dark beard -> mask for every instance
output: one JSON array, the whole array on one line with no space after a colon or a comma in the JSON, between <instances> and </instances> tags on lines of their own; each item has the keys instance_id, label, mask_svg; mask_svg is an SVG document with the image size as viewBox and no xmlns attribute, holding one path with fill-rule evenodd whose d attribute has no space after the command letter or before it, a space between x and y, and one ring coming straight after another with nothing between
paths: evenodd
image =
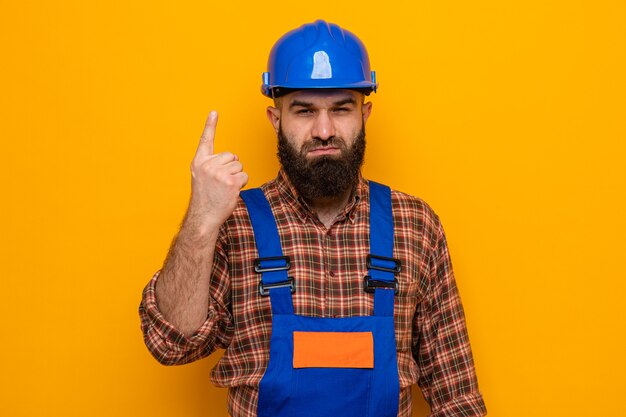
<instances>
[{"instance_id":1,"label":"dark beard","mask_svg":"<svg viewBox=\"0 0 626 417\"><path fill-rule=\"evenodd\" d=\"M364 161L365 145L365 136L364 125L356 136L351 147L347 148L345 141L338 137L333 137L325 141L314 139L304 144L300 152L292 146L284 135L281 126L278 133L278 156L281 164L290 181L302 197L308 201L321 198L332 198L340 196L355 187L359 179L360 169ZM338 147L341 151L341 155L337 157L325 155L308 160L306 155L309 150L325 146Z\"/></svg>"}]
</instances>

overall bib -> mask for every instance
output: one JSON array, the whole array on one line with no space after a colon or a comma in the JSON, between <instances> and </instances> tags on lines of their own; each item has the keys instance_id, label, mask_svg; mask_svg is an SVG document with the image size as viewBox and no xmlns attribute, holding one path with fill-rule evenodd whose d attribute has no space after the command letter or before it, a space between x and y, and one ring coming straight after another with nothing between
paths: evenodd
<instances>
[{"instance_id":1,"label":"overall bib","mask_svg":"<svg viewBox=\"0 0 626 417\"><path fill-rule=\"evenodd\" d=\"M306 317L294 314L292 295L296 290L295 280L287 275L291 261L283 254L275 220L268 202L260 189L245 190L241 194L249 212L259 256L254 262L255 271L261 274L260 295L269 296L272 310L272 328L269 364L259 386L258 417L396 417L398 412L399 384L394 327L394 299L398 284L395 276L400 270L400 262L393 258L393 226L390 188L370 181L370 253L367 257L368 274L364 279L364 290L374 294L374 315L339 318Z\"/></svg>"}]
</instances>

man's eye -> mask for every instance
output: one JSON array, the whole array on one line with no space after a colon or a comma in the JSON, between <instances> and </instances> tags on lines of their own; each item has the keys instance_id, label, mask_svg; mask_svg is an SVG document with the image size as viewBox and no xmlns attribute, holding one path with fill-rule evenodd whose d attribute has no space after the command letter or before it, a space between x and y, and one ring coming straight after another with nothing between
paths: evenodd
<instances>
[{"instance_id":1,"label":"man's eye","mask_svg":"<svg viewBox=\"0 0 626 417\"><path fill-rule=\"evenodd\" d=\"M301 109L296 112L296 114L299 114L304 115L312 113L312 111L308 109Z\"/></svg>"},{"instance_id":2,"label":"man's eye","mask_svg":"<svg viewBox=\"0 0 626 417\"><path fill-rule=\"evenodd\" d=\"M337 112L341 113L350 111L350 109L346 107L340 107L335 109L335 112Z\"/></svg>"}]
</instances>

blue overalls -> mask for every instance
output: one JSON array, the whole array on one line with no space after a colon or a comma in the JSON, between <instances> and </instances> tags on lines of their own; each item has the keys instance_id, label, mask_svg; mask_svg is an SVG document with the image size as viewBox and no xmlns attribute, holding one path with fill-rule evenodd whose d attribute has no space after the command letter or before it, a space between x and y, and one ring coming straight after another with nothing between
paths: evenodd
<instances>
[{"instance_id":1,"label":"blue overalls","mask_svg":"<svg viewBox=\"0 0 626 417\"><path fill-rule=\"evenodd\" d=\"M261 295L269 296L272 310L272 328L269 364L259 386L258 417L396 417L398 412L399 384L394 327L394 296L399 285L394 275L400 271L400 262L393 258L393 226L390 188L370 181L370 254L367 258L368 275L364 279L364 291L374 293L374 315L340 318L321 318L295 315L292 298L296 285L294 278L287 276L291 261L283 254L275 220L268 202L260 189L245 190L240 194L247 206L253 228L259 257L254 260L255 271L261 274L259 289Z\"/></svg>"}]
</instances>

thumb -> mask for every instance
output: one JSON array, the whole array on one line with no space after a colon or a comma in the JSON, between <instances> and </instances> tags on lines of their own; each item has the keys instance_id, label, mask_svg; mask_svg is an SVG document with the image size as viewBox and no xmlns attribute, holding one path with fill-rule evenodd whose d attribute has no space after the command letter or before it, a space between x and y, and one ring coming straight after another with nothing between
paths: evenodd
<instances>
[{"instance_id":1,"label":"thumb","mask_svg":"<svg viewBox=\"0 0 626 417\"><path fill-rule=\"evenodd\" d=\"M200 156L207 157L213 155L214 151L214 143L215 131L217 123L218 115L214 110L210 112L205 124L205 126L197 149L196 156Z\"/></svg>"}]
</instances>

